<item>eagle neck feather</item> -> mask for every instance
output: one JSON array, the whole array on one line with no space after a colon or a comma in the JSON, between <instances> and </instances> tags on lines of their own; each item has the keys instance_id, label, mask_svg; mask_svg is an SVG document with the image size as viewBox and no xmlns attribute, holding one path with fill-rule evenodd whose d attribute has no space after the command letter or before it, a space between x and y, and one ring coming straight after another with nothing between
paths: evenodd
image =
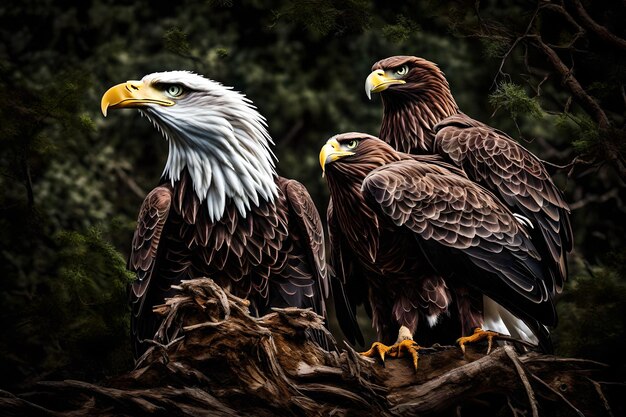
<instances>
[{"instance_id":1,"label":"eagle neck feather","mask_svg":"<svg viewBox=\"0 0 626 417\"><path fill-rule=\"evenodd\" d=\"M205 110L194 112L192 108L182 109L186 114L177 113L172 106L165 111L155 108L148 108L141 111L162 133L168 141L169 153L163 175L174 186L180 181L183 171L187 171L193 185L193 189L201 203L205 201L210 221L218 221L223 217L227 204L233 204L244 219L253 205L258 207L261 201L274 202L278 192L276 182L275 157L269 147L272 141L266 129L263 117L247 102L243 102L236 110L236 117L228 113L229 109Z\"/></svg>"},{"instance_id":2,"label":"eagle neck feather","mask_svg":"<svg viewBox=\"0 0 626 417\"><path fill-rule=\"evenodd\" d=\"M361 181L357 181L354 177L344 176L336 178L340 173L331 169L328 176L328 183L335 213L342 233L346 235L348 241L355 253L364 258L369 263L374 263L377 257L380 233L378 218L376 214L367 204L361 191Z\"/></svg>"},{"instance_id":3,"label":"eagle neck feather","mask_svg":"<svg viewBox=\"0 0 626 417\"><path fill-rule=\"evenodd\" d=\"M432 88L399 92L394 92L393 96L382 93L382 98L384 111L380 134L380 138L401 152L421 154L432 153L435 135L434 126L441 121L450 116L459 113L459 109L449 89L443 86L439 88Z\"/></svg>"}]
</instances>

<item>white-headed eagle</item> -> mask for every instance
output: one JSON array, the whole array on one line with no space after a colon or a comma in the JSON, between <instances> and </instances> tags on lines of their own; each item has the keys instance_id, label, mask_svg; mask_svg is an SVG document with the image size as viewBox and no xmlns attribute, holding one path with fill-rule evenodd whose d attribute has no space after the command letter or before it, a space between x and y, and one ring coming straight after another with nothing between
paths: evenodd
<instances>
[{"instance_id":1,"label":"white-headed eagle","mask_svg":"<svg viewBox=\"0 0 626 417\"><path fill-rule=\"evenodd\" d=\"M363 304L370 311L379 340L386 344L393 343L402 326L408 330L407 338L424 336L419 330L451 332L457 336L481 326L494 315L506 321L513 336L529 342L534 341L547 351L551 345L545 326L556 325L550 271L533 244L527 224L512 212L498 197L467 177L461 170L433 155L413 155L399 152L380 139L361 133L348 133L332 137L320 151L320 163L327 179L332 203L328 215L331 262L341 285L333 285L337 314L342 329L351 342L362 337L355 317L357 305ZM385 354L394 352L398 345L389 348L376 343L377 353L384 359ZM483 303L483 296L492 301Z\"/></svg>"},{"instance_id":2,"label":"white-headed eagle","mask_svg":"<svg viewBox=\"0 0 626 417\"><path fill-rule=\"evenodd\" d=\"M566 255L572 248L573 241L569 207L540 160L506 134L467 116L459 110L443 72L433 63L422 58L411 56L394 56L375 63L365 83L366 94L371 98L371 93L380 93L383 104L383 117L379 137L399 151L413 154L438 155L451 164L461 169L468 178L491 192L519 218L528 222L528 232L547 272L546 278L543 283L552 297L561 292L567 277L567 266ZM506 315L490 309L493 314L485 314L484 325L504 334L513 334L518 323ZM485 302L492 304L486 297Z\"/></svg>"},{"instance_id":3,"label":"white-headed eagle","mask_svg":"<svg viewBox=\"0 0 626 417\"><path fill-rule=\"evenodd\" d=\"M207 276L237 296L249 299L251 312L258 315L268 313L271 307L308 307L325 316L325 301L328 291L328 282L323 229L318 212L305 187L296 181L280 177L275 173L275 157L270 147L273 143L268 133L265 120L245 96L219 83L185 70L149 74L139 81L129 81L110 88L102 97L101 108L105 117L109 109L136 108L162 133L169 145L169 153L160 184L148 194L141 207L132 243L129 267L138 276L131 289L132 317L131 321L135 355L139 356L147 347L143 340L153 338L161 320L151 309L171 294L170 286L182 280Z\"/></svg>"}]
</instances>

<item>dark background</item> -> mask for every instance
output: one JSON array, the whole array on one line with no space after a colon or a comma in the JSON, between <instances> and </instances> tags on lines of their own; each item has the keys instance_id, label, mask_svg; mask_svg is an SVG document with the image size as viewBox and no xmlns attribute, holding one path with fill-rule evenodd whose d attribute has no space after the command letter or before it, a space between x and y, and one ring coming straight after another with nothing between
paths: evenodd
<instances>
[{"instance_id":1,"label":"dark background","mask_svg":"<svg viewBox=\"0 0 626 417\"><path fill-rule=\"evenodd\" d=\"M624 124L626 96L625 4L620 1L418 1L392 2L356 0L260 1L182 1L175 5L149 1L93 1L11 0L0 4L0 388L18 388L39 379L71 378L98 381L132 367L128 335L127 283L133 278L124 268L137 213L145 194L157 184L167 153L166 141L134 111L116 112L104 120L99 109L101 95L112 85L156 71L183 69L195 71L244 92L267 118L279 160L279 173L302 181L310 191L324 219L328 196L316 156L329 136L344 131L378 132L382 106L376 94L370 103L364 93L364 82L374 61L396 54L418 55L438 63L447 76L462 111L509 133L550 164L548 168L572 205L576 247L570 257L570 279L558 303L560 324L553 334L558 354L597 359L624 370L626 295ZM588 97L597 103L599 110L589 106ZM363 328L371 327L364 316Z\"/></svg>"}]
</instances>

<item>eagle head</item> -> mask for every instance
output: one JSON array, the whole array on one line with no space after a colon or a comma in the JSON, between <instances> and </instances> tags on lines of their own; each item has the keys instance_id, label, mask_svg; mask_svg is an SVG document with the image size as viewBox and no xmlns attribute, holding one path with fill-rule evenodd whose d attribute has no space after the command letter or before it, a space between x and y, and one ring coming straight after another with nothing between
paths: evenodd
<instances>
[{"instance_id":1,"label":"eagle head","mask_svg":"<svg viewBox=\"0 0 626 417\"><path fill-rule=\"evenodd\" d=\"M219 220L224 213L226 204L234 203L244 217L249 210L251 204L258 205L260 200L273 201L277 193L275 181L275 157L270 147L273 142L267 130L266 122L249 99L242 94L217 82L187 71L169 71L146 75L139 81L128 81L112 87L102 96L101 109L105 117L109 109L136 108L159 130L169 143L169 153L163 176L174 184L181 178L181 173L186 169L190 174L195 192L201 201L206 201L211 220Z\"/></svg>"},{"instance_id":2,"label":"eagle head","mask_svg":"<svg viewBox=\"0 0 626 417\"><path fill-rule=\"evenodd\" d=\"M422 92L430 89L445 90L449 90L449 85L443 73L436 64L425 59L413 56L394 56L376 62L372 67L372 71L367 78L365 84L365 92L371 100L371 93L379 93L385 91L389 94L401 93L408 94Z\"/></svg>"},{"instance_id":3,"label":"eagle head","mask_svg":"<svg viewBox=\"0 0 626 417\"><path fill-rule=\"evenodd\" d=\"M354 132L350 132L332 136L322 148L319 156L320 164L324 173L329 173L331 177L338 174L345 180L354 180L360 183L372 170L389 163L400 160L401 156L389 145L378 138L364 133Z\"/></svg>"}]
</instances>

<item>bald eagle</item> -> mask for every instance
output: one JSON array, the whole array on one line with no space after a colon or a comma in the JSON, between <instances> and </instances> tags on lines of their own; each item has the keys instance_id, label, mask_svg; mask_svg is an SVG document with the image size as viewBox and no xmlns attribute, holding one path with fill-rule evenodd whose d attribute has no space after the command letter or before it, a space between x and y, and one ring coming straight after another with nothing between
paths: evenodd
<instances>
[{"instance_id":1,"label":"bald eagle","mask_svg":"<svg viewBox=\"0 0 626 417\"><path fill-rule=\"evenodd\" d=\"M514 213L521 219L527 219L532 242L541 257L542 263L548 274L545 285L552 296L561 292L567 277L567 254L572 248L573 241L569 207L540 160L506 134L467 116L459 110L443 72L433 63L422 58L410 56L396 56L381 60L373 65L372 70L365 83L366 94L371 98L371 93L380 93L383 104L383 117L379 137L399 151L415 154L438 154L446 161L463 170L467 177L491 192ZM515 323L511 323L504 315L496 314L485 318L486 325L502 333L510 334Z\"/></svg>"},{"instance_id":2,"label":"bald eagle","mask_svg":"<svg viewBox=\"0 0 626 417\"><path fill-rule=\"evenodd\" d=\"M363 339L355 317L357 305L364 304L371 312L372 320L380 341L388 345L395 340L401 327L407 328L411 337L421 325L426 329L447 331L452 317L457 324L455 331L467 331L482 326L489 313L497 313L514 326L514 335L528 341L534 340L545 350L550 349L550 339L545 327L555 325L557 320L550 283L551 277L529 235L529 227L492 193L470 179L459 169L431 155L418 156L399 152L380 139L361 133L348 133L332 137L320 151L320 162L329 186L332 206L327 215L332 264L340 284L333 288L339 322L348 339ZM482 305L483 295L494 301L492 305Z\"/></svg>"},{"instance_id":3,"label":"bald eagle","mask_svg":"<svg viewBox=\"0 0 626 417\"><path fill-rule=\"evenodd\" d=\"M251 312L260 315L267 313L271 307L293 306L311 309L325 316L325 299L329 293L323 229L319 215L305 187L296 181L277 176L275 169L275 157L270 147L273 143L268 133L265 120L245 96L219 83L184 70L149 74L139 81L129 81L110 88L102 97L101 108L105 117L109 109L137 108L169 142L169 152L160 184L149 193L142 204L132 242L129 268L137 274L131 290L132 317L131 324L136 358L147 349L144 340L153 338L161 320L151 309L172 294L170 286L186 279L207 276L237 296L249 299Z\"/></svg>"}]
</instances>

